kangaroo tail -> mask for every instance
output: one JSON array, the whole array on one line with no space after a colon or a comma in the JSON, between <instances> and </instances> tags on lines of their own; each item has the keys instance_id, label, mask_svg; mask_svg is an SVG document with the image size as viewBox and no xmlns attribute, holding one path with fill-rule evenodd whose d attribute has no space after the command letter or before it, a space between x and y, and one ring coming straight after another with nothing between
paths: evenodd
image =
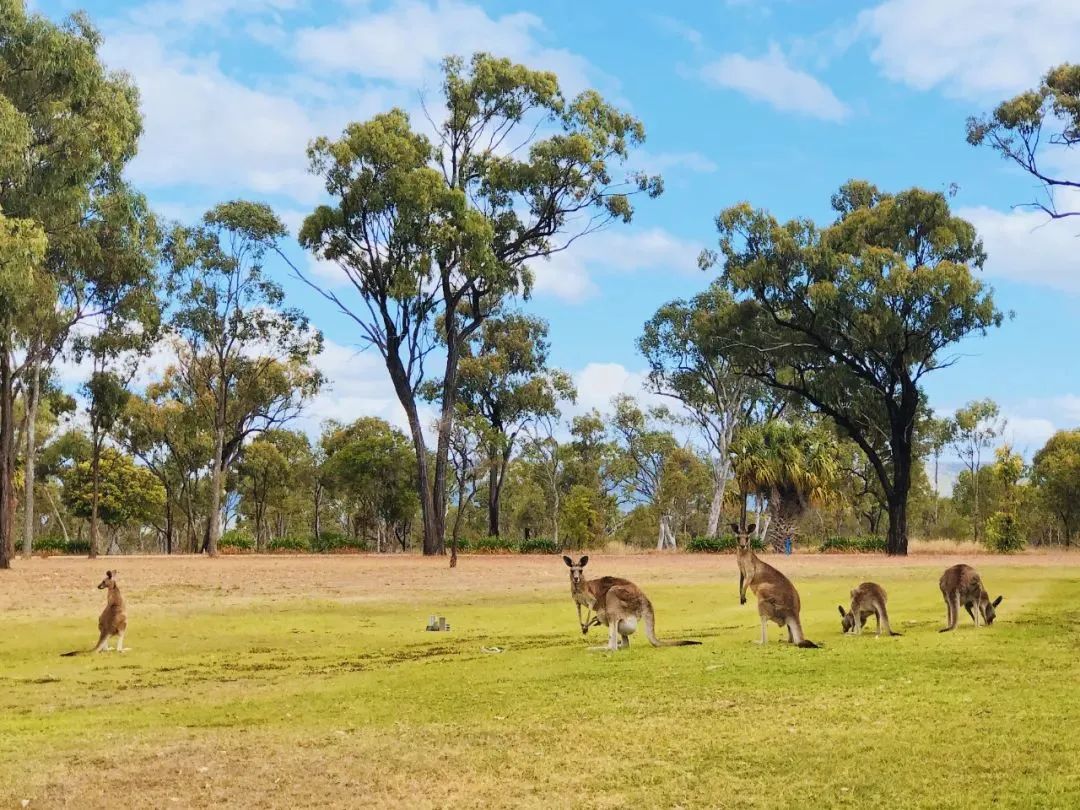
<instances>
[{"instance_id":1,"label":"kangaroo tail","mask_svg":"<svg viewBox=\"0 0 1080 810\"><path fill-rule=\"evenodd\" d=\"M68 652L61 654L61 657L67 657L79 655L86 654L90 652L90 650L76 650Z\"/></svg>"},{"instance_id":2,"label":"kangaroo tail","mask_svg":"<svg viewBox=\"0 0 1080 810\"><path fill-rule=\"evenodd\" d=\"M653 609L651 603L646 602L645 608L643 612L643 618L645 633L650 644L655 647L664 647L683 646L700 645L702 642L691 640L662 640L657 638L655 634L655 618Z\"/></svg>"},{"instance_id":3,"label":"kangaroo tail","mask_svg":"<svg viewBox=\"0 0 1080 810\"><path fill-rule=\"evenodd\" d=\"M902 636L903 634L892 630L890 629L888 633L888 635L893 636Z\"/></svg>"},{"instance_id":4,"label":"kangaroo tail","mask_svg":"<svg viewBox=\"0 0 1080 810\"><path fill-rule=\"evenodd\" d=\"M799 617L797 615L789 619L788 626L792 633L792 638L796 646L802 648L817 648L819 646L805 638Z\"/></svg>"}]
</instances>

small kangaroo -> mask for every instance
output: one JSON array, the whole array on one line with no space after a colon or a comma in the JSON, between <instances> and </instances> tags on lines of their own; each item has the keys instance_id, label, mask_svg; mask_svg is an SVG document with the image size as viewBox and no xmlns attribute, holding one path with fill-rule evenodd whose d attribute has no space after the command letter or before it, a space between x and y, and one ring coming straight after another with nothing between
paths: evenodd
<instances>
[{"instance_id":1,"label":"small kangaroo","mask_svg":"<svg viewBox=\"0 0 1080 810\"><path fill-rule=\"evenodd\" d=\"M89 650L78 650L65 653L61 656L70 656L94 652L109 651L108 640L111 636L118 636L116 651L124 652L123 642L127 624L124 600L119 589L116 578L117 570L106 571L105 579L96 587L108 590L106 607L100 616L98 622L100 634L99 640L96 646Z\"/></svg>"},{"instance_id":2,"label":"small kangaroo","mask_svg":"<svg viewBox=\"0 0 1080 810\"><path fill-rule=\"evenodd\" d=\"M740 575L739 590L740 604L746 604L745 590L749 587L758 598L758 610L761 621L761 645L767 644L767 624L771 620L788 629L788 641L801 648L818 648L816 644L804 637L800 619L801 602L797 591L789 579L776 569L759 559L751 548L751 536L756 526L752 524L744 529L733 523L732 527L738 540L737 558Z\"/></svg>"},{"instance_id":3,"label":"small kangaroo","mask_svg":"<svg viewBox=\"0 0 1080 810\"><path fill-rule=\"evenodd\" d=\"M687 640L660 640L655 636L653 606L641 589L628 580L615 577L603 577L587 581L583 571L589 560L589 556L583 556L575 563L569 556L563 556L564 562L570 569L571 595L577 605L579 621L583 634L593 625L606 624L609 629L609 643L605 649L615 651L620 647L629 648L629 636L636 631L639 620L643 622L646 637L653 647L700 645L699 641ZM585 622L580 621L582 605L596 614Z\"/></svg>"},{"instance_id":4,"label":"small kangaroo","mask_svg":"<svg viewBox=\"0 0 1080 810\"><path fill-rule=\"evenodd\" d=\"M851 606L846 612L842 606L838 606L842 619L842 628L844 633L860 634L870 615L875 617L878 637L884 629L885 635L894 636L902 635L891 630L886 607L887 596L883 588L874 582L864 582L851 592Z\"/></svg>"},{"instance_id":5,"label":"small kangaroo","mask_svg":"<svg viewBox=\"0 0 1080 810\"><path fill-rule=\"evenodd\" d=\"M939 585L947 607L947 626L938 632L946 632L955 629L958 620L961 601L974 622L977 629L980 624L980 615L987 626L992 625L996 617L996 608L1004 599L1000 594L992 603L982 583L980 576L974 568L965 564L959 564L946 569L939 581Z\"/></svg>"}]
</instances>

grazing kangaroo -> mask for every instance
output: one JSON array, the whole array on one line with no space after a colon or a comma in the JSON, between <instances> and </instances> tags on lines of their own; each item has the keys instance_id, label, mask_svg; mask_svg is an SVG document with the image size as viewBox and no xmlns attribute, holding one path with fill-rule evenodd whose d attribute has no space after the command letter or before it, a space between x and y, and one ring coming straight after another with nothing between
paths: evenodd
<instances>
[{"instance_id":1,"label":"grazing kangaroo","mask_svg":"<svg viewBox=\"0 0 1080 810\"><path fill-rule=\"evenodd\" d=\"M79 650L61 654L65 656L71 656L86 653L108 651L108 639L112 636L118 636L116 651L124 652L123 642L127 624L125 604L116 580L117 571L107 571L104 580L98 585L98 589L108 589L106 606L99 618L99 626L100 636L97 645L89 650Z\"/></svg>"},{"instance_id":2,"label":"grazing kangaroo","mask_svg":"<svg viewBox=\"0 0 1080 810\"><path fill-rule=\"evenodd\" d=\"M893 636L902 635L891 630L886 607L887 596L883 588L875 583L865 582L850 592L852 605L846 612L842 606L838 606L842 619L842 628L844 633L861 634L862 629L870 616L874 616L876 620L877 635L881 636L883 629L886 635Z\"/></svg>"},{"instance_id":3,"label":"grazing kangaroo","mask_svg":"<svg viewBox=\"0 0 1080 810\"><path fill-rule=\"evenodd\" d=\"M755 528L754 524L742 529L738 524L731 524L738 541L737 557L740 576L739 590L740 604L746 604L745 590L749 587L758 598L758 610L761 621L761 644L767 644L767 623L771 620L788 629L788 640L801 648L815 648L819 646L805 638L800 621L801 602L797 591L789 579L776 569L759 559L751 548L751 535Z\"/></svg>"},{"instance_id":4,"label":"grazing kangaroo","mask_svg":"<svg viewBox=\"0 0 1080 810\"><path fill-rule=\"evenodd\" d=\"M1004 599L1000 594L992 603L982 583L980 576L974 568L965 564L959 564L946 569L939 581L939 585L947 607L947 626L939 631L946 632L955 629L958 621L960 604L962 603L978 628L980 624L980 615L987 626L992 625L996 617L996 608Z\"/></svg>"},{"instance_id":5,"label":"grazing kangaroo","mask_svg":"<svg viewBox=\"0 0 1080 810\"><path fill-rule=\"evenodd\" d=\"M569 556L563 556L564 562L570 569L571 595L578 607L578 614L583 634L593 625L606 624L609 629L609 643L605 649L615 651L621 646L628 648L630 635L636 631L639 620L643 622L646 637L653 647L699 645L699 641L685 640L660 640L655 636L653 606L641 589L628 580L615 577L603 577L587 581L583 571L589 560L588 556L583 556L575 563ZM586 622L581 622L581 609L582 605L596 614Z\"/></svg>"}]
</instances>

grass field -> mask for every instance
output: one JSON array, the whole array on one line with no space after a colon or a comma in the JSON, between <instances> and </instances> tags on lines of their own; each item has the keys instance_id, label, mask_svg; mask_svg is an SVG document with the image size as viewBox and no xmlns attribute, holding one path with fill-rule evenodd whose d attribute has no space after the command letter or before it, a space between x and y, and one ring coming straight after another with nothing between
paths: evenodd
<instances>
[{"instance_id":1,"label":"grass field","mask_svg":"<svg viewBox=\"0 0 1080 810\"><path fill-rule=\"evenodd\" d=\"M0 653L0 807L250 807L1078 807L1080 795L1080 556L1040 555L976 560L989 590L1005 596L996 625L976 631L967 616L956 633L938 634L945 612L936 579L957 558L802 556L774 560L801 589L805 631L823 650L793 649L772 625L770 645L760 648L754 604L738 605L735 560L729 556L598 556L588 565L591 575L618 574L638 582L655 604L660 637L698 637L701 647L651 649L639 631L630 650L613 655L587 651L603 634L580 638L564 565L557 557L464 557L455 572L444 561L405 557L275 557L20 561L0 578L4 622ZM865 578L885 586L898 638L842 637L836 607ZM115 565L128 603L130 652L61 658L58 653L92 644L104 596L94 586ZM450 633L424 632L428 615L447 615Z\"/></svg>"}]
</instances>

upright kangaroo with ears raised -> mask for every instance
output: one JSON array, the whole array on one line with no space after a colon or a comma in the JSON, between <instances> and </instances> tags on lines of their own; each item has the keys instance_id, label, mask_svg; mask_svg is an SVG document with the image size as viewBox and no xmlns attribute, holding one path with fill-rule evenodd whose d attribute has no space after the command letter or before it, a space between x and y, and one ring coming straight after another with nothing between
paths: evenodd
<instances>
[{"instance_id":1,"label":"upright kangaroo with ears raised","mask_svg":"<svg viewBox=\"0 0 1080 810\"><path fill-rule=\"evenodd\" d=\"M738 541L737 556L740 578L739 590L740 604L745 604L747 587L757 596L759 614L761 621L761 644L767 644L767 625L770 620L787 629L789 641L799 647L815 649L819 646L804 637L800 620L801 602L797 591L789 579L776 569L759 559L751 548L751 535L755 528L753 524L743 529L737 524L731 524Z\"/></svg>"},{"instance_id":2,"label":"upright kangaroo with ears raised","mask_svg":"<svg viewBox=\"0 0 1080 810\"><path fill-rule=\"evenodd\" d=\"M124 601L117 583L116 577L117 571L107 571L104 580L98 585L98 589L108 589L106 606L99 618L99 626L100 636L97 644L92 650L79 650L61 654L66 657L84 653L108 651L108 639L112 636L119 636L116 649L119 653L124 651L123 644L127 623Z\"/></svg>"},{"instance_id":3,"label":"upright kangaroo with ears raised","mask_svg":"<svg viewBox=\"0 0 1080 810\"><path fill-rule=\"evenodd\" d=\"M975 568L965 564L959 564L946 569L939 581L939 585L947 607L947 626L939 631L945 632L953 630L958 622L960 604L963 603L965 608L975 623L976 629L980 623L980 615L987 626L991 625L996 617L996 607L1004 600L1000 594L992 603Z\"/></svg>"},{"instance_id":4,"label":"upright kangaroo with ears raised","mask_svg":"<svg viewBox=\"0 0 1080 810\"><path fill-rule=\"evenodd\" d=\"M902 635L891 630L886 607L887 596L883 588L874 582L864 582L851 592L851 606L846 612L842 606L838 606L842 621L843 633L861 634L862 629L870 616L875 616L878 637L884 629L885 635L894 636Z\"/></svg>"},{"instance_id":5,"label":"upright kangaroo with ears raised","mask_svg":"<svg viewBox=\"0 0 1080 810\"><path fill-rule=\"evenodd\" d=\"M584 634L592 624L606 624L609 629L608 651L616 651L620 645L629 648L629 635L636 631L638 620L643 621L646 637L653 647L699 645L699 641L685 640L660 640L655 636L653 606L641 589L628 580L615 577L604 577L588 580L584 576L583 570L589 559L586 555L576 562L564 555L564 562L570 569L571 595L578 607L579 621ZM587 622L581 622L581 606L595 612L595 617Z\"/></svg>"}]
</instances>

